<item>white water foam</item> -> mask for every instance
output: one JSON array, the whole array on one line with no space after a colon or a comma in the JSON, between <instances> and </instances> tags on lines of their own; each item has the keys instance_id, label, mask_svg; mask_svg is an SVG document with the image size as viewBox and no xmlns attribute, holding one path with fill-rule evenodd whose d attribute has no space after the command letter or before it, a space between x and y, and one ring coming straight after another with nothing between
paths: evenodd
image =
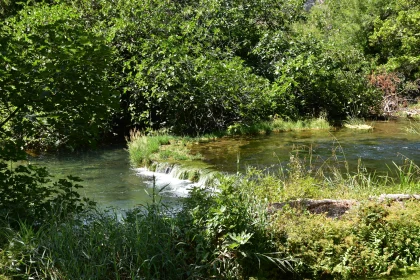
<instances>
[{"instance_id":1,"label":"white water foam","mask_svg":"<svg viewBox=\"0 0 420 280\"><path fill-rule=\"evenodd\" d=\"M184 180L178 179L173 176L172 172L168 173L153 172L145 168L136 168L135 170L138 175L144 178L148 179L148 184L151 189L153 186L153 176L155 179L155 185L158 190L165 188L159 193L167 196L186 197L189 195L189 191L194 187L198 185L188 180Z\"/></svg>"}]
</instances>

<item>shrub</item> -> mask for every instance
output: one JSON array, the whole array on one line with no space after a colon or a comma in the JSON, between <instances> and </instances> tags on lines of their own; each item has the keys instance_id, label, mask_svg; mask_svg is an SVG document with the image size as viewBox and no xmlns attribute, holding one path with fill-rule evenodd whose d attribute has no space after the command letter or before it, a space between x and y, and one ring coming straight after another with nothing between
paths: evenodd
<instances>
[{"instance_id":1,"label":"shrub","mask_svg":"<svg viewBox=\"0 0 420 280\"><path fill-rule=\"evenodd\" d=\"M282 254L277 252L273 246L273 236L269 229L270 219L267 212L267 203L258 199L253 190L253 185L248 183L248 180L237 177L221 177L218 186L220 192L212 193L206 190L197 188L193 189L190 198L186 200L183 212L183 222L187 221L188 227L184 227L185 241L189 247L194 248L197 276L211 275L216 278L227 279L245 279L251 276L259 276L272 277L289 273L293 270L291 264L292 260L283 258Z\"/></svg>"},{"instance_id":2,"label":"shrub","mask_svg":"<svg viewBox=\"0 0 420 280\"><path fill-rule=\"evenodd\" d=\"M278 236L285 236L277 241L279 248L300 261L295 268L300 274L316 279L331 276L344 279L359 277L369 277L379 275L388 275L400 268L406 268L413 265L418 265L420 250L419 239L420 223L414 217L419 214L417 203L412 201L404 203L379 204L372 202L363 204L348 215L344 216L340 219L331 219L323 215L311 214L288 208L283 209L278 215L276 224L274 228L278 229Z\"/></svg>"},{"instance_id":3,"label":"shrub","mask_svg":"<svg viewBox=\"0 0 420 280\"><path fill-rule=\"evenodd\" d=\"M57 219L61 216L76 214L94 205L93 201L81 197L75 190L82 187L78 183L80 179L69 175L67 179L60 179L54 182L46 169L31 165L19 165L15 168L9 168L5 162L0 161L0 182L2 182L0 189L0 217L10 222L11 225L17 225L21 222L39 226L51 219L51 213L56 213L52 216Z\"/></svg>"}]
</instances>

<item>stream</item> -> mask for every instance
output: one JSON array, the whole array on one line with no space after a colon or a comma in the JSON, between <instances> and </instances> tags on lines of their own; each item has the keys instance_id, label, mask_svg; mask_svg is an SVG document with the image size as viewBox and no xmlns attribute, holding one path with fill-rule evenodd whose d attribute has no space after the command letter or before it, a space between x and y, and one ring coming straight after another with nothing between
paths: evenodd
<instances>
[{"instance_id":1,"label":"stream","mask_svg":"<svg viewBox=\"0 0 420 280\"><path fill-rule=\"evenodd\" d=\"M204 162L214 170L229 173L243 172L249 167L254 167L275 171L287 166L292 151L300 150L299 155L308 157L309 150L315 163L322 162L334 156L340 161L347 160L351 170L355 170L359 158L369 172L384 173L388 174L393 163L401 164L406 157L420 165L420 146L419 135L407 134L404 128L408 126L408 121L391 122L373 122L374 129L370 131L358 131L344 128L330 131L308 131L273 133L269 135L263 135L240 137L227 137L215 141L193 145L193 151L198 152L204 156ZM188 190L191 186L191 182L174 178L169 174L155 173L140 169L133 169L130 165L128 153L123 145L88 152L42 156L30 159L29 163L44 166L57 178L63 178L69 174L83 178L81 194L96 201L100 207L112 207L120 209L127 209L152 202L153 177L155 177L157 189L165 187L157 198L162 200L166 203L179 203L179 198L188 195Z\"/></svg>"}]
</instances>

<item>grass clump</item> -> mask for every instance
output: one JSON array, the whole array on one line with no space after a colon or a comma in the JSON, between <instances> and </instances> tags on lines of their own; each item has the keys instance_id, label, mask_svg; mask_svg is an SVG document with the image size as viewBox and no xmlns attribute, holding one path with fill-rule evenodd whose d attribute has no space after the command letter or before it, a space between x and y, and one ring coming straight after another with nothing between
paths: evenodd
<instances>
[{"instance_id":1,"label":"grass clump","mask_svg":"<svg viewBox=\"0 0 420 280\"><path fill-rule=\"evenodd\" d=\"M420 122L414 122L410 121L409 126L408 124L405 128L405 131L410 134L420 135Z\"/></svg>"},{"instance_id":2,"label":"grass clump","mask_svg":"<svg viewBox=\"0 0 420 280\"><path fill-rule=\"evenodd\" d=\"M352 117L350 117L344 122L343 126L350 129L363 130L372 130L374 126L366 124L365 120L362 118Z\"/></svg>"},{"instance_id":3,"label":"grass clump","mask_svg":"<svg viewBox=\"0 0 420 280\"><path fill-rule=\"evenodd\" d=\"M328 122L324 117L320 117L318 118L305 120L291 121L286 121L282 119L277 119L273 120L272 127L273 125L273 131L287 131L308 130L330 129L331 129L331 127Z\"/></svg>"},{"instance_id":4,"label":"grass clump","mask_svg":"<svg viewBox=\"0 0 420 280\"><path fill-rule=\"evenodd\" d=\"M242 135L263 134L268 134L272 132L272 124L269 122L259 122L261 123L249 124L251 125L246 124L236 123L228 127L226 133L228 135Z\"/></svg>"},{"instance_id":5,"label":"grass clump","mask_svg":"<svg viewBox=\"0 0 420 280\"><path fill-rule=\"evenodd\" d=\"M189 139L167 135L144 135L137 131L133 131L130 136L130 140L128 143L128 149L131 162L137 166L149 166L154 162L176 162L181 161L201 159L201 155L197 154L192 155L188 146L192 143Z\"/></svg>"},{"instance_id":6,"label":"grass clump","mask_svg":"<svg viewBox=\"0 0 420 280\"><path fill-rule=\"evenodd\" d=\"M305 120L291 121L287 121L279 118L275 118L271 121L267 122L262 122L254 124L249 125L241 124L237 123L228 127L227 132L228 135L235 135L258 134L268 134L272 132L299 131L297 130L310 130L331 129L331 127L327 120L323 116L318 118Z\"/></svg>"}]
</instances>

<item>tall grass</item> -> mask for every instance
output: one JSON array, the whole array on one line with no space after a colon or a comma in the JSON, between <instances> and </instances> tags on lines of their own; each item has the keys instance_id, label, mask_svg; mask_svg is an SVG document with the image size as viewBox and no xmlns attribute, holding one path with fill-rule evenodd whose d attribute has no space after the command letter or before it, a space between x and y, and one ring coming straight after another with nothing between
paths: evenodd
<instances>
[{"instance_id":1,"label":"tall grass","mask_svg":"<svg viewBox=\"0 0 420 280\"><path fill-rule=\"evenodd\" d=\"M417 201L413 200L404 202L396 201L381 202L372 198L385 193L401 193L416 194L420 193L420 168L413 162L405 158L403 165L394 164L387 175L379 175L367 172L360 160L355 171L350 170L344 156L332 155L329 159L317 158L311 152L303 153L302 149L292 154L288 165L283 167L278 174L267 174L259 170L250 170L245 178L253 187L254 191L260 200L265 200L271 203L309 198L316 199L334 198L339 199L354 199L358 201L346 214L337 219L320 214L312 214L303 206L294 208L286 206L276 213L270 225L277 239L278 251L287 253L298 260L293 268L305 279L349 279L398 274L402 270L407 271L420 266L420 241L419 237L420 223L416 217L420 215Z\"/></svg>"},{"instance_id":2,"label":"tall grass","mask_svg":"<svg viewBox=\"0 0 420 280\"><path fill-rule=\"evenodd\" d=\"M344 121L344 127L352 129L365 130L372 130L373 128L373 126L372 125L368 125L364 119L362 118L352 117L348 117L347 120Z\"/></svg>"},{"instance_id":3,"label":"tall grass","mask_svg":"<svg viewBox=\"0 0 420 280\"><path fill-rule=\"evenodd\" d=\"M273 132L295 131L302 130L312 130L331 129L331 127L326 119L322 117L318 118L305 120L291 121L286 121L282 119L277 118L267 122L262 122L249 125L239 124L235 124L228 127L227 132L228 135L234 135L257 134L267 134Z\"/></svg>"},{"instance_id":4,"label":"tall grass","mask_svg":"<svg viewBox=\"0 0 420 280\"><path fill-rule=\"evenodd\" d=\"M272 236L269 231L269 220L266 203L255 198L250 189L244 187L232 178L225 178L221 185L222 193L214 194L202 189L195 189L181 211L173 212L154 197L151 204L128 211L121 220L114 212L90 211L75 217L45 224L37 232L31 226L23 224L17 232L12 230L7 234L4 249L1 253L0 276L42 279L246 279L251 276L288 274L292 269L290 261L284 259L283 254L276 253Z\"/></svg>"},{"instance_id":5,"label":"tall grass","mask_svg":"<svg viewBox=\"0 0 420 280\"><path fill-rule=\"evenodd\" d=\"M152 155L158 152L161 145L166 145L170 143L170 136L166 135L147 136L142 134L138 131L132 131L130 134L130 140L128 143L128 149L131 161L137 165L149 165L152 161Z\"/></svg>"},{"instance_id":6,"label":"tall grass","mask_svg":"<svg viewBox=\"0 0 420 280\"><path fill-rule=\"evenodd\" d=\"M410 134L413 134L420 135L420 122L414 122L410 121L410 124L405 127L405 131Z\"/></svg>"},{"instance_id":7,"label":"tall grass","mask_svg":"<svg viewBox=\"0 0 420 280\"><path fill-rule=\"evenodd\" d=\"M91 211L61 219L57 219L36 227L22 223L17 231L4 225L0 233L0 275L5 278L46 279L249 279L291 279L295 273L312 280L326 276L343 279L389 274L401 268L419 265L420 253L420 230L418 202L410 201L403 204L388 202L382 204L368 199L369 195L408 186L414 192L420 190L418 167L412 161L389 168L398 173L399 177L384 179L367 173L360 161L358 170L350 173L344 163L333 156L320 165L312 158L295 153L289 164L277 174L267 174L260 170L251 170L245 175L221 176L218 181L219 192L210 192L205 189L195 188L185 200L181 211L172 211L153 196L151 204L130 210L122 217L111 211ZM332 198L358 197L360 204L338 220L297 208L285 207L274 215L268 212L270 203L305 198Z\"/></svg>"},{"instance_id":8,"label":"tall grass","mask_svg":"<svg viewBox=\"0 0 420 280\"><path fill-rule=\"evenodd\" d=\"M305 151L300 147L291 154L290 162L275 174L251 169L245 174L232 176L218 175L218 192L211 192L207 189L195 188L185 200L181 211L175 211L157 200L154 188L151 203L131 210L121 217L112 211L92 210L75 215L53 215L59 217L41 225L32 225L21 223L17 230L3 224L0 233L0 276L9 279L208 279L290 279L294 276L315 279L326 277L341 279L376 276L394 273L399 269L420 266L420 223L418 219L420 212L417 201L379 203L368 198L374 195L397 191L420 193L420 168L407 158L402 165L391 165L389 177L368 173L360 160L356 171L351 171L339 145L328 159L316 157L311 149ZM312 214L304 208L285 207L273 215L268 212L271 203L294 200L304 198L318 198L357 199L359 204L338 219L330 218L322 214Z\"/></svg>"},{"instance_id":9,"label":"tall grass","mask_svg":"<svg viewBox=\"0 0 420 280\"><path fill-rule=\"evenodd\" d=\"M420 167L406 157L401 164L394 163L389 169L387 174L381 173L369 172L364 165L362 159L359 159L356 167L350 169L350 164L347 160L342 148L338 145L332 149L332 153L330 157L317 156L314 152L311 147L299 146L291 153L289 161L286 165L281 166L277 172L268 173L263 170L249 169L246 176L254 183L260 199L266 199L270 202L279 202L303 198L314 199L322 199L326 198L335 199L349 199L364 200L385 193L397 193L416 194L420 193Z\"/></svg>"},{"instance_id":10,"label":"tall grass","mask_svg":"<svg viewBox=\"0 0 420 280\"><path fill-rule=\"evenodd\" d=\"M318 117L320 118L304 120L292 121L285 121L281 119L276 119L272 122L273 130L274 131L292 131L299 130L320 129L330 129L331 127L328 122L324 117Z\"/></svg>"},{"instance_id":11,"label":"tall grass","mask_svg":"<svg viewBox=\"0 0 420 280\"><path fill-rule=\"evenodd\" d=\"M137 131L132 131L130 135L130 139L128 142L128 148L130 159L133 165L138 166L149 166L154 162L161 162L180 161L201 159L201 155L197 154L194 155L190 153L188 146L192 141L190 139L172 136L165 134L147 135L147 136Z\"/></svg>"}]
</instances>

